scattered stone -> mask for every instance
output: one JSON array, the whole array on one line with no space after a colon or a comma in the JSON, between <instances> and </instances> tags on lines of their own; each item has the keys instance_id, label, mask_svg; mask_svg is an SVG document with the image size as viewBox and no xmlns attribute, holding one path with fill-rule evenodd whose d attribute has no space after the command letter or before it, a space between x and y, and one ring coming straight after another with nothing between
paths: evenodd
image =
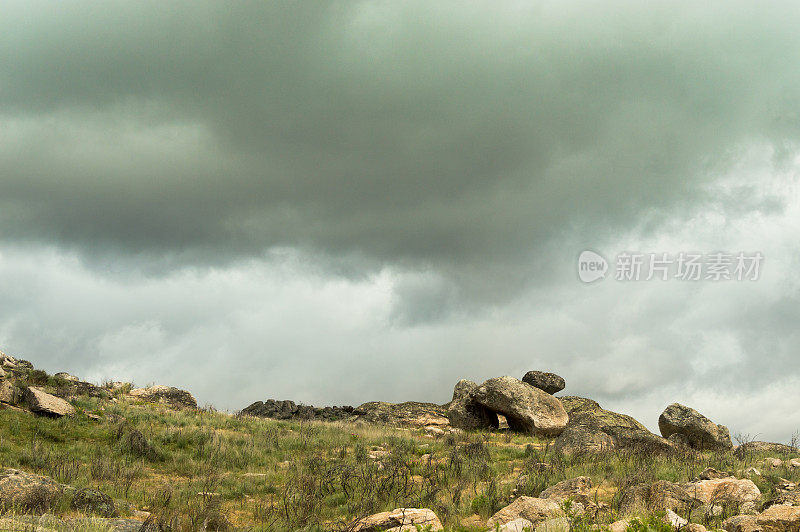
<instances>
[{"instance_id":1,"label":"scattered stone","mask_svg":"<svg viewBox=\"0 0 800 532\"><path fill-rule=\"evenodd\" d=\"M677 403L673 403L665 409L659 418L658 422L661 433L666 439L677 433L686 437L690 446L696 449L723 450L731 449L732 445L727 427L714 423L694 409Z\"/></svg>"},{"instance_id":2,"label":"scattered stone","mask_svg":"<svg viewBox=\"0 0 800 532\"><path fill-rule=\"evenodd\" d=\"M630 416L603 409L597 402L590 399L572 396L559 398L570 418L566 430L554 441L554 451L570 454L595 454L621 448L632 448L662 452L669 452L673 450L673 446L663 438L651 433L646 427Z\"/></svg>"},{"instance_id":3,"label":"scattered stone","mask_svg":"<svg viewBox=\"0 0 800 532\"><path fill-rule=\"evenodd\" d=\"M44 513L57 504L64 492L64 487L51 479L43 476L28 473L14 469L5 469L0 474L0 510L12 510L30 513Z\"/></svg>"},{"instance_id":4,"label":"scattered stone","mask_svg":"<svg viewBox=\"0 0 800 532\"><path fill-rule=\"evenodd\" d=\"M788 465L789 467L794 469L799 468L800 468L800 459L797 458L793 458L789 460Z\"/></svg>"},{"instance_id":5,"label":"scattered stone","mask_svg":"<svg viewBox=\"0 0 800 532\"><path fill-rule=\"evenodd\" d=\"M726 519L722 524L722 528L727 532L762 532L762 526L758 525L756 516L750 515L738 515Z\"/></svg>"},{"instance_id":6,"label":"scattered stone","mask_svg":"<svg viewBox=\"0 0 800 532\"><path fill-rule=\"evenodd\" d=\"M797 532L800 528L800 507L781 505L774 505L767 509L756 518L757 525L761 527L764 532Z\"/></svg>"},{"instance_id":7,"label":"scattered stone","mask_svg":"<svg viewBox=\"0 0 800 532\"><path fill-rule=\"evenodd\" d=\"M710 480L727 478L732 476L730 473L719 471L714 468L710 467L700 473L699 478L701 480Z\"/></svg>"},{"instance_id":8,"label":"scattered stone","mask_svg":"<svg viewBox=\"0 0 800 532\"><path fill-rule=\"evenodd\" d=\"M565 387L565 380L561 377L555 374L541 371L528 371L522 379L522 381L544 391L545 392L552 395L564 389Z\"/></svg>"},{"instance_id":9,"label":"scattered stone","mask_svg":"<svg viewBox=\"0 0 800 532\"><path fill-rule=\"evenodd\" d=\"M24 392L24 399L31 411L43 415L55 417L71 416L75 414L74 407L62 399L47 393L36 387L27 387Z\"/></svg>"},{"instance_id":10,"label":"scattered stone","mask_svg":"<svg viewBox=\"0 0 800 532\"><path fill-rule=\"evenodd\" d=\"M447 415L451 425L464 430L493 429L499 428L499 422L497 414L488 409L476 402L473 397L474 392L478 389L478 385L470 380L462 379L455 385L452 399L447 410Z\"/></svg>"},{"instance_id":11,"label":"scattered stone","mask_svg":"<svg viewBox=\"0 0 800 532\"><path fill-rule=\"evenodd\" d=\"M521 496L508 505L497 512L489 519L488 525L491 529L497 524L502 525L520 518L523 518L535 524L537 524L550 518L559 517L563 516L563 512L557 502L549 499L544 499L525 496Z\"/></svg>"},{"instance_id":12,"label":"scattered stone","mask_svg":"<svg viewBox=\"0 0 800 532\"><path fill-rule=\"evenodd\" d=\"M4 369L0 365L0 380L4 379L6 377L6 373Z\"/></svg>"},{"instance_id":13,"label":"scattered stone","mask_svg":"<svg viewBox=\"0 0 800 532\"><path fill-rule=\"evenodd\" d=\"M474 400L488 409L504 416L512 430L545 436L557 436L563 431L569 420L568 416L561 402L556 398L513 377L506 376L487 380L473 392Z\"/></svg>"},{"instance_id":14,"label":"scattered stone","mask_svg":"<svg viewBox=\"0 0 800 532\"><path fill-rule=\"evenodd\" d=\"M60 379L65 381L74 382L80 382L79 378L66 372L59 372L54 375L55 379Z\"/></svg>"},{"instance_id":15,"label":"scattered stone","mask_svg":"<svg viewBox=\"0 0 800 532\"><path fill-rule=\"evenodd\" d=\"M754 467L750 467L743 472L744 476L762 476L760 470Z\"/></svg>"},{"instance_id":16,"label":"scattered stone","mask_svg":"<svg viewBox=\"0 0 800 532\"><path fill-rule=\"evenodd\" d=\"M142 388L134 389L129 392L129 396L149 402L158 403L162 403L176 409L187 408L197 409L197 403L194 397L187 391L172 387L160 385L156 385L146 388Z\"/></svg>"},{"instance_id":17,"label":"scattered stone","mask_svg":"<svg viewBox=\"0 0 800 532\"><path fill-rule=\"evenodd\" d=\"M425 508L421 509L411 508L400 508L387 512L383 512L369 516L356 522L349 530L356 532L403 532L416 530L417 525L424 530L438 531L443 530L442 525L435 513L429 509Z\"/></svg>"}]
</instances>

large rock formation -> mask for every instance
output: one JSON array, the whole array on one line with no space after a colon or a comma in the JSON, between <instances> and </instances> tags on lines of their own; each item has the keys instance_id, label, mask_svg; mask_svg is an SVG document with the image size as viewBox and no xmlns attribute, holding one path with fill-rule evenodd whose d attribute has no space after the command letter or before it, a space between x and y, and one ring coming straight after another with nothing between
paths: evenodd
<instances>
[{"instance_id":1,"label":"large rock formation","mask_svg":"<svg viewBox=\"0 0 800 532\"><path fill-rule=\"evenodd\" d=\"M178 409L185 408L197 408L197 403L192 394L187 391L172 387L160 385L156 385L145 388L132 389L128 394L132 397L148 402L165 404L170 407Z\"/></svg>"},{"instance_id":2,"label":"large rock formation","mask_svg":"<svg viewBox=\"0 0 800 532\"><path fill-rule=\"evenodd\" d=\"M522 381L542 390L551 395L563 390L565 387L565 380L561 377L555 374L541 371L529 371L523 376Z\"/></svg>"},{"instance_id":3,"label":"large rock formation","mask_svg":"<svg viewBox=\"0 0 800 532\"><path fill-rule=\"evenodd\" d=\"M31 411L39 414L56 417L71 416L75 414L74 407L62 399L47 393L36 387L27 387L24 392L23 398Z\"/></svg>"},{"instance_id":4,"label":"large rock formation","mask_svg":"<svg viewBox=\"0 0 800 532\"><path fill-rule=\"evenodd\" d=\"M556 436L563 431L569 420L568 416L561 402L556 398L530 385L510 376L488 379L472 393L474 401L492 411L505 416L509 426L513 430L545 436Z\"/></svg>"},{"instance_id":5,"label":"large rock formation","mask_svg":"<svg viewBox=\"0 0 800 532\"><path fill-rule=\"evenodd\" d=\"M452 399L446 412L452 426L458 428L466 430L485 429L499 428L499 421L496 414L474 400L473 395L478 388L477 384L466 379L462 379L455 385Z\"/></svg>"},{"instance_id":6,"label":"large rock formation","mask_svg":"<svg viewBox=\"0 0 800 532\"><path fill-rule=\"evenodd\" d=\"M732 445L728 429L724 426L716 424L692 408L675 403L666 408L659 418L658 422L660 431L665 438L669 438L674 435L678 435L684 439L688 445L695 449L724 450L732 449Z\"/></svg>"},{"instance_id":7,"label":"large rock formation","mask_svg":"<svg viewBox=\"0 0 800 532\"><path fill-rule=\"evenodd\" d=\"M567 396L560 399L569 417L569 422L566 428L554 443L555 450L565 453L596 453L620 448L631 447L662 452L672 450L672 444L650 432L646 427L630 416L603 409L598 403L592 400L579 397Z\"/></svg>"}]
</instances>

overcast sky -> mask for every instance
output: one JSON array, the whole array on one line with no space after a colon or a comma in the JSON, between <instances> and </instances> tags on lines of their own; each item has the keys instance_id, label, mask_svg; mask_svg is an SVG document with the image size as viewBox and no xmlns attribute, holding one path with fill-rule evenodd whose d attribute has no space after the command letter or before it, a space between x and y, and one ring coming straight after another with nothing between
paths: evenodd
<instances>
[{"instance_id":1,"label":"overcast sky","mask_svg":"<svg viewBox=\"0 0 800 532\"><path fill-rule=\"evenodd\" d=\"M784 442L800 429L800 288L800 36L798 3L666 2L108 2L22 2L0 4L0 349L52 372L65 370L96 382L108 378L186 387L203 403L234 411L269 397L319 405L412 400L447 402L456 381L549 369L566 377L568 393L592 397L607 407L633 415L653 429L664 406L676 401L692 406L736 432ZM760 252L764 258L756 281L617 281L613 276L618 253ZM585 248L601 253L610 263L608 277L587 285L578 280L577 258Z\"/></svg>"}]
</instances>

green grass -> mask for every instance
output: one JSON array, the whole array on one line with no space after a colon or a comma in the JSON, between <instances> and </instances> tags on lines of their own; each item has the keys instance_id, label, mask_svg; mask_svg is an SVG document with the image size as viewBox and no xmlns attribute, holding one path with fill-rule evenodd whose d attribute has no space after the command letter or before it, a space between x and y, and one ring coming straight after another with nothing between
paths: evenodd
<instances>
[{"instance_id":1,"label":"green grass","mask_svg":"<svg viewBox=\"0 0 800 532\"><path fill-rule=\"evenodd\" d=\"M129 501L135 508L149 511L176 530L189 530L201 520L227 519L235 525L256 530L329 529L366 515L402 506L431 508L449 528L463 530L486 518L510 502L512 494L537 496L541 490L565 479L583 475L591 477L597 489L596 499L609 509L599 517L602 524L615 520L618 487L657 480L689 481L709 466L733 472L755 465L764 456L751 456L739 461L729 453L658 456L646 453L620 452L604 456L565 456L553 453L544 441L523 435L504 433L460 433L434 439L425 436L423 431L341 423L287 422L233 416L211 411L173 411L161 406L136 403L120 397L117 403L82 397L74 403L79 412L74 418L48 419L0 409L0 465L42 474L76 487L94 487L115 498L123 516L131 511L122 501ZM761 467L764 476L753 479L767 497L774 492L780 477L800 482L800 471L784 468L768 471ZM139 431L154 452L139 453L124 435ZM102 414L99 422L80 414L84 411Z\"/></svg>"}]
</instances>

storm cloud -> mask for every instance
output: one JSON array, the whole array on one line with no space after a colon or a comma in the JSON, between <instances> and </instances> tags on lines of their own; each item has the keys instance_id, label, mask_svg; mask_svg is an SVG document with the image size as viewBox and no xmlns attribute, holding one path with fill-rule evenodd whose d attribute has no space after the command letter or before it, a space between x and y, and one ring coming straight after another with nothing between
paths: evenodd
<instances>
[{"instance_id":1,"label":"storm cloud","mask_svg":"<svg viewBox=\"0 0 800 532\"><path fill-rule=\"evenodd\" d=\"M447 401L454 381L548 368L566 376L570 392L596 396L652 425L664 404L681 399L740 430L786 439L800 420L779 404L798 379L798 207L798 142L800 138L800 8L797 4L620 2L452 3L376 2L240 3L6 2L0 13L0 348L54 369L151 383L166 376L221 407L235 409L268 396L322 403L415 399ZM763 277L754 283L578 283L574 270L577 254L588 247L611 257L622 251L761 251L766 256Z\"/></svg>"}]
</instances>

